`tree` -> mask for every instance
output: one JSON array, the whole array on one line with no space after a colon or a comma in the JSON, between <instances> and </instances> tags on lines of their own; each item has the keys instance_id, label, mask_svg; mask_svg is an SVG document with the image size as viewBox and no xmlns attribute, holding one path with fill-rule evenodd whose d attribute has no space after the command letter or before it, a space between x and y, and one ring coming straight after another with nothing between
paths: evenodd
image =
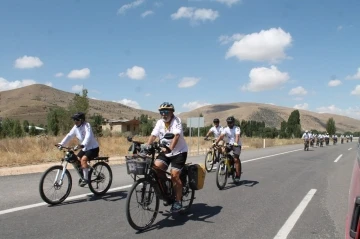
<instances>
[{"instance_id":1,"label":"tree","mask_svg":"<svg viewBox=\"0 0 360 239\"><path fill-rule=\"evenodd\" d=\"M60 129L59 122L59 118L58 111L55 109L51 109L48 114L47 117L47 121L48 129L50 133L56 136L59 134Z\"/></svg>"},{"instance_id":2,"label":"tree","mask_svg":"<svg viewBox=\"0 0 360 239\"><path fill-rule=\"evenodd\" d=\"M299 110L295 110L293 111L292 111L288 119L287 124L286 132L289 138L290 137L301 137L301 132L300 115Z\"/></svg>"},{"instance_id":3,"label":"tree","mask_svg":"<svg viewBox=\"0 0 360 239\"><path fill-rule=\"evenodd\" d=\"M83 89L82 91L82 95L76 93L74 97L70 103L68 107L70 114L73 114L77 112L82 112L86 115L88 113L89 107L89 101L87 96L88 92L87 89Z\"/></svg>"},{"instance_id":4,"label":"tree","mask_svg":"<svg viewBox=\"0 0 360 239\"><path fill-rule=\"evenodd\" d=\"M19 120L15 120L14 123L13 129L13 133L14 137L18 138L23 136L23 130L21 126L21 124Z\"/></svg>"},{"instance_id":5,"label":"tree","mask_svg":"<svg viewBox=\"0 0 360 239\"><path fill-rule=\"evenodd\" d=\"M30 125L28 121L26 120L24 120L23 123L23 128L24 132L28 133L29 131L29 125Z\"/></svg>"},{"instance_id":6,"label":"tree","mask_svg":"<svg viewBox=\"0 0 360 239\"><path fill-rule=\"evenodd\" d=\"M94 114L91 118L90 116L91 122L90 121L92 128L93 132L96 137L101 137L102 135L102 124L104 120L102 116L103 115L98 114Z\"/></svg>"},{"instance_id":7,"label":"tree","mask_svg":"<svg viewBox=\"0 0 360 239\"><path fill-rule=\"evenodd\" d=\"M326 127L327 133L329 133L329 135L334 135L336 133L336 129L335 122L333 118L329 118L327 122Z\"/></svg>"},{"instance_id":8,"label":"tree","mask_svg":"<svg viewBox=\"0 0 360 239\"><path fill-rule=\"evenodd\" d=\"M280 135L279 133L280 138L287 138L286 127L287 129L287 123L285 120L281 122Z\"/></svg>"},{"instance_id":9,"label":"tree","mask_svg":"<svg viewBox=\"0 0 360 239\"><path fill-rule=\"evenodd\" d=\"M29 134L30 136L34 136L37 135L37 131L35 125L33 123L30 125Z\"/></svg>"}]
</instances>

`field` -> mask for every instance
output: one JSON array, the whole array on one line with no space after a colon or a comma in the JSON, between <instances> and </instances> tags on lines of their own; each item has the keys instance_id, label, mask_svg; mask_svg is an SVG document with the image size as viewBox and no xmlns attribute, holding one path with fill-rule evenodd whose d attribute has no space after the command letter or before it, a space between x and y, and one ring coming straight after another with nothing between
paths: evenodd
<instances>
[{"instance_id":1,"label":"field","mask_svg":"<svg viewBox=\"0 0 360 239\"><path fill-rule=\"evenodd\" d=\"M63 155L63 153L53 146L61 141L62 137L25 137L18 139L4 139L0 140L0 152L2 156L0 159L0 167L9 167L31 165L58 161ZM100 150L100 155L105 156L121 158L126 155L130 144L124 137L105 137L99 138ZM302 139L266 139L266 147L302 143ZM242 143L244 147L244 150L255 148L263 148L263 139L259 138L242 138ZM198 137L193 138L185 137L191 151L189 155L193 155L197 154L198 146ZM199 148L201 154L211 145L211 141L205 141L200 136L199 141ZM146 141L147 138L138 137L133 140L142 141ZM74 145L78 141L74 140L70 142Z\"/></svg>"}]
</instances>

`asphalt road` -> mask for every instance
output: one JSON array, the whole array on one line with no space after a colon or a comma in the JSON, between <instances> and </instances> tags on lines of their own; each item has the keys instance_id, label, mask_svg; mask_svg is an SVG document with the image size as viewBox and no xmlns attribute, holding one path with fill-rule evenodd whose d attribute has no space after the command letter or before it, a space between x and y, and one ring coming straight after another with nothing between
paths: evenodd
<instances>
[{"instance_id":1,"label":"asphalt road","mask_svg":"<svg viewBox=\"0 0 360 239\"><path fill-rule=\"evenodd\" d=\"M125 216L125 205L127 193L132 182L123 165L112 166L114 178L112 189L103 197L88 196L89 189L77 187L78 176L71 171L74 183L72 191L67 201L57 206L49 206L41 201L38 191L38 184L41 174L34 174L0 177L0 239L12 238L43 239L58 238L175 238L243 238L247 239L274 238L294 238L298 239L327 238L344 238L345 220L351 171L356 156L357 144L353 142L320 148L310 148L309 152L304 152L301 145L284 146L255 150L244 150L241 156L243 167L242 182L240 186L235 186L228 179L227 190L218 191L215 181L215 172L207 173L204 189L196 192L196 197L190 214L184 215L159 214L152 228L146 232L138 233L129 226ZM204 162L202 157L189 157L188 162ZM168 209L161 204L160 209Z\"/></svg>"}]
</instances>

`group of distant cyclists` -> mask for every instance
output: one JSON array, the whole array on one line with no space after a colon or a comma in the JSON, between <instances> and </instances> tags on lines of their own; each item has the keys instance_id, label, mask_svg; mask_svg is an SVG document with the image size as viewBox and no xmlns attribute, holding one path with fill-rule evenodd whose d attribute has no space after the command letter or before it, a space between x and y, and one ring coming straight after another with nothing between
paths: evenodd
<instances>
[{"instance_id":1,"label":"group of distant cyclists","mask_svg":"<svg viewBox=\"0 0 360 239\"><path fill-rule=\"evenodd\" d=\"M166 140L167 148L163 148L156 158L155 165L166 171L171 163L171 178L176 194L176 199L171 208L171 212L179 212L182 208L181 200L182 196L182 183L180 179L180 174L187 160L188 148L187 144L185 140L182 126L181 119L174 114L175 108L173 104L168 102L164 102L158 108L161 118L157 121L145 146L150 145L158 138L161 140L166 133L172 133L176 136L171 140ZM64 146L75 136L81 143L77 146L82 149L77 155L79 162L80 160L84 179L79 182L79 186L83 187L88 184L88 180L89 168L88 161L99 156L99 144L93 133L90 123L86 121L85 114L80 111L71 116L74 122L74 126L70 131L58 145L58 147ZM240 127L235 126L235 118L231 116L226 119L227 127L221 127L219 119L213 119L214 126L209 131L206 136L207 138L212 131L216 139L214 145L219 148L223 145L225 141L230 145L234 155L236 170L235 182L239 182L241 173L240 155L241 151Z\"/></svg>"},{"instance_id":2,"label":"group of distant cyclists","mask_svg":"<svg viewBox=\"0 0 360 239\"><path fill-rule=\"evenodd\" d=\"M338 135L336 134L334 134L330 136L329 133L325 132L324 134L318 133L320 134L313 133L310 131L307 130L303 133L302 138L303 140L304 138L304 143L309 143L312 148L314 145L322 147L325 141L325 145L329 145L330 139L330 137L333 141L334 146L337 143L338 139ZM354 136L350 134L345 135L341 134L340 137L341 143L343 144L346 138L346 142L352 142L353 137Z\"/></svg>"}]
</instances>

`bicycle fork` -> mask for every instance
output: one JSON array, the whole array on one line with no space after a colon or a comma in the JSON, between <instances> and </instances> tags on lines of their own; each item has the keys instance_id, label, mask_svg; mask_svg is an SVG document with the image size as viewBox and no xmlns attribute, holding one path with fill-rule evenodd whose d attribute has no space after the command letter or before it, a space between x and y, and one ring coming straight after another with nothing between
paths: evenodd
<instances>
[{"instance_id":1,"label":"bicycle fork","mask_svg":"<svg viewBox=\"0 0 360 239\"><path fill-rule=\"evenodd\" d=\"M68 162L65 162L65 164L61 166L63 166L63 167L59 182L59 185L62 185L63 184L63 180L66 170ZM57 172L54 183L55 185L58 180L60 170L57 170Z\"/></svg>"}]
</instances>

